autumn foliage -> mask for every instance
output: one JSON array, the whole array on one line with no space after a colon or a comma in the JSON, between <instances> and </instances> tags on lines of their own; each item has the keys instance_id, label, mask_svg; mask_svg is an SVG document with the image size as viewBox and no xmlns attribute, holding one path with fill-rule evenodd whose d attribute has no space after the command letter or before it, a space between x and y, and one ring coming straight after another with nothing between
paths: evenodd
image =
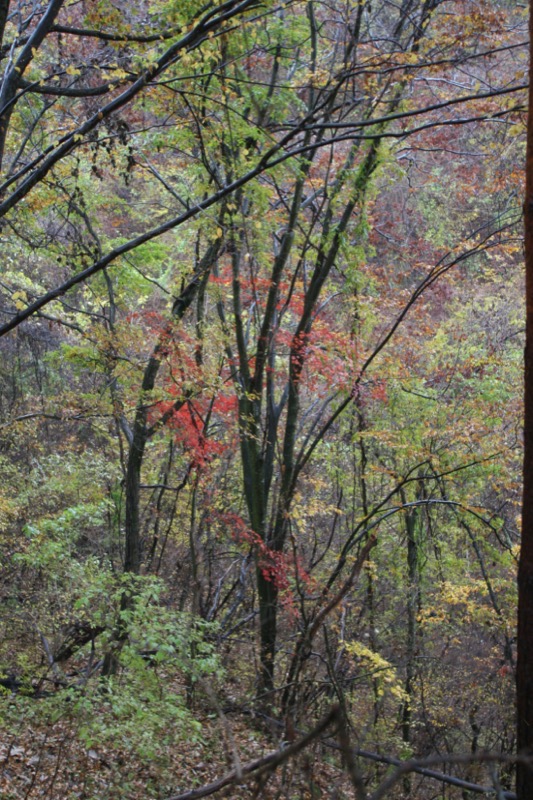
<instances>
[{"instance_id":1,"label":"autumn foliage","mask_svg":"<svg viewBox=\"0 0 533 800\"><path fill-rule=\"evenodd\" d=\"M1 193L0 366L0 626L0 786L6 797L183 798L223 790L208 783L226 773L229 796L294 798L355 797L459 798L469 791L513 792L515 759L516 573L520 542L523 311L521 203L526 125L527 17L520 3L464 0L227 2L0 2L4 74L0 96ZM272 763L261 754L284 741Z\"/></svg>"}]
</instances>

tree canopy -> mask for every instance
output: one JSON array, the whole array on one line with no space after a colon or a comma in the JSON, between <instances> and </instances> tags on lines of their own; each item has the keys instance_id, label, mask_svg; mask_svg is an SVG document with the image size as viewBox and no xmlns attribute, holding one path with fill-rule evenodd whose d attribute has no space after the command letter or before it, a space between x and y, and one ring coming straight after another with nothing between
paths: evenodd
<instances>
[{"instance_id":1,"label":"tree canopy","mask_svg":"<svg viewBox=\"0 0 533 800\"><path fill-rule=\"evenodd\" d=\"M232 787L229 796L419 798L489 792L511 798L519 763L518 799L527 798L530 712L514 712L516 573L520 542L523 345L522 222L529 48L527 7L509 0L294 0L33 2L0 2L0 230L3 258L0 280L0 605L1 761L0 785L8 798L61 797L194 798ZM519 643L519 699L533 667ZM192 754L177 758L187 741Z\"/></svg>"}]
</instances>

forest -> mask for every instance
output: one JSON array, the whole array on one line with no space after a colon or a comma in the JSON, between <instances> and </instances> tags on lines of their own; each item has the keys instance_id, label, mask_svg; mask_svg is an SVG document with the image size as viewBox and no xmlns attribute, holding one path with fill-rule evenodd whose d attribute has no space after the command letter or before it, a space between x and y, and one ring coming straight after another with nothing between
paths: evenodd
<instances>
[{"instance_id":1,"label":"forest","mask_svg":"<svg viewBox=\"0 0 533 800\"><path fill-rule=\"evenodd\" d=\"M200 797L277 800L531 800L533 793L533 632L533 361L533 234L533 119L528 122L529 4L506 0L0 0L0 796L8 800L194 800Z\"/></svg>"}]
</instances>

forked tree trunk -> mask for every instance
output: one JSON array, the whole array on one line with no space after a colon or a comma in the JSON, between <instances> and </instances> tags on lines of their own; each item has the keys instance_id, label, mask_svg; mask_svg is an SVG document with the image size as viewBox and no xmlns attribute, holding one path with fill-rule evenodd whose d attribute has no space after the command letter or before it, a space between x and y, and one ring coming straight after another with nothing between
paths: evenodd
<instances>
[{"instance_id":1,"label":"forked tree trunk","mask_svg":"<svg viewBox=\"0 0 533 800\"><path fill-rule=\"evenodd\" d=\"M517 690L517 746L519 752L533 753L533 112L533 66L530 58L529 97L526 166L526 190L524 206L526 286L526 320L524 438L522 536L518 575ZM533 769L526 764L517 764L517 800L531 800L533 788ZM530 0L530 43L533 39L533 0Z\"/></svg>"}]
</instances>

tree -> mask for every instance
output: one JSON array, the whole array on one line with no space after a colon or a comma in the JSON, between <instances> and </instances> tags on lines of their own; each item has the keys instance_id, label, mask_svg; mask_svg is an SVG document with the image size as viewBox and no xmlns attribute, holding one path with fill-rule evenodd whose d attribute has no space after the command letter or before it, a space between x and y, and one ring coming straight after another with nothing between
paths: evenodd
<instances>
[{"instance_id":1,"label":"tree","mask_svg":"<svg viewBox=\"0 0 533 800\"><path fill-rule=\"evenodd\" d=\"M530 57L529 105L525 175L526 180L524 204L526 301L526 335L524 373L524 446L522 532L518 578L517 683L517 745L519 753L531 754L533 742L533 542L533 348L533 113L533 61ZM520 800L524 800L530 792L533 771L528 763L518 762L517 767L517 795ZM530 41L533 34L533 13L530 3Z\"/></svg>"}]
</instances>

